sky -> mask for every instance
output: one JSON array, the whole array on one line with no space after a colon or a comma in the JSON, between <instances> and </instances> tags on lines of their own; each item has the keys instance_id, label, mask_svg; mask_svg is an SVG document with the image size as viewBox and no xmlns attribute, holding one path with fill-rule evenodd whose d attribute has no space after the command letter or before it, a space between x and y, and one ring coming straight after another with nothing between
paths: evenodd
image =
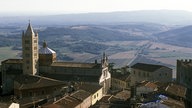
<instances>
[{"instance_id":1,"label":"sky","mask_svg":"<svg viewBox=\"0 0 192 108\"><path fill-rule=\"evenodd\" d=\"M100 12L107 12L122 11L126 11L145 10L163 10L161 9L170 10L182 10L191 11L192 13L192 0L0 0L0 13L27 13L45 14L49 14L56 13L54 14L63 13L81 13Z\"/></svg>"}]
</instances>

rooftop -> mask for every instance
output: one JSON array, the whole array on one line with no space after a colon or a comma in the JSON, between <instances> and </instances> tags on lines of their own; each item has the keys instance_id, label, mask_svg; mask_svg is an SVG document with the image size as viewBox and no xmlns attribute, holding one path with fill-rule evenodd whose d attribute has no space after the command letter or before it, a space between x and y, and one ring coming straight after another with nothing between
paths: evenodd
<instances>
[{"instance_id":1,"label":"rooftop","mask_svg":"<svg viewBox=\"0 0 192 108\"><path fill-rule=\"evenodd\" d=\"M98 84L93 84L83 83L85 84L80 84L76 87L79 89L81 89L90 93L93 94L95 93L103 87Z\"/></svg>"},{"instance_id":2,"label":"rooftop","mask_svg":"<svg viewBox=\"0 0 192 108\"><path fill-rule=\"evenodd\" d=\"M144 71L153 72L163 67L164 67L166 66L158 65L151 64L139 63L134 64L136 65L131 66L131 68L136 69L143 70Z\"/></svg>"},{"instance_id":3,"label":"rooftop","mask_svg":"<svg viewBox=\"0 0 192 108\"><path fill-rule=\"evenodd\" d=\"M158 87L155 83L151 82L147 82L149 83L145 84L145 86L150 88L155 89Z\"/></svg>"},{"instance_id":4,"label":"rooftop","mask_svg":"<svg viewBox=\"0 0 192 108\"><path fill-rule=\"evenodd\" d=\"M54 74L41 73L43 76L48 77L50 78L59 80L64 81L70 81L85 82L99 82L100 74L92 76L88 75L75 75L71 74L73 75L68 75Z\"/></svg>"},{"instance_id":5,"label":"rooftop","mask_svg":"<svg viewBox=\"0 0 192 108\"><path fill-rule=\"evenodd\" d=\"M53 103L60 106L62 106L62 108L74 108L79 105L82 101L79 100L70 96L67 96ZM58 108L59 108L59 107L58 106Z\"/></svg>"},{"instance_id":6,"label":"rooftop","mask_svg":"<svg viewBox=\"0 0 192 108\"><path fill-rule=\"evenodd\" d=\"M70 62L55 62L50 65L52 66L57 66L68 67L68 68L70 67L75 68L73 67L80 68L96 68L100 67L100 64L94 63L84 63Z\"/></svg>"},{"instance_id":7,"label":"rooftop","mask_svg":"<svg viewBox=\"0 0 192 108\"><path fill-rule=\"evenodd\" d=\"M90 95L91 97L91 93L88 92L84 90L79 90L77 91L72 94L71 93L71 97L76 98L82 101L89 97Z\"/></svg>"},{"instance_id":8,"label":"rooftop","mask_svg":"<svg viewBox=\"0 0 192 108\"><path fill-rule=\"evenodd\" d=\"M185 108L185 105L183 101L178 101L169 97L168 99L163 101L163 105L164 104L170 107L171 108Z\"/></svg>"},{"instance_id":9,"label":"rooftop","mask_svg":"<svg viewBox=\"0 0 192 108\"><path fill-rule=\"evenodd\" d=\"M120 92L115 95L115 97L120 99L125 100L129 99L131 95L131 92L127 90L124 90Z\"/></svg>"},{"instance_id":10,"label":"rooftop","mask_svg":"<svg viewBox=\"0 0 192 108\"><path fill-rule=\"evenodd\" d=\"M25 35L28 36L35 34L34 33L33 29L30 23L29 22Z\"/></svg>"},{"instance_id":11,"label":"rooftop","mask_svg":"<svg viewBox=\"0 0 192 108\"><path fill-rule=\"evenodd\" d=\"M59 85L65 85L65 83L61 81L56 80L44 77L39 76L25 75L20 75L15 78L14 88L16 89L23 90L28 89L32 89L46 87L54 86Z\"/></svg>"},{"instance_id":12,"label":"rooftop","mask_svg":"<svg viewBox=\"0 0 192 108\"><path fill-rule=\"evenodd\" d=\"M112 74L112 78L114 78L124 81L129 81L131 77L130 74L131 73L124 73L126 74L116 73L118 72Z\"/></svg>"},{"instance_id":13,"label":"rooftop","mask_svg":"<svg viewBox=\"0 0 192 108\"><path fill-rule=\"evenodd\" d=\"M39 54L51 54L56 53L56 52L49 48L47 46L46 42L44 40L43 46L40 50L39 48Z\"/></svg>"},{"instance_id":14,"label":"rooftop","mask_svg":"<svg viewBox=\"0 0 192 108\"><path fill-rule=\"evenodd\" d=\"M2 61L2 63L13 64L23 63L23 59L9 59Z\"/></svg>"},{"instance_id":15,"label":"rooftop","mask_svg":"<svg viewBox=\"0 0 192 108\"><path fill-rule=\"evenodd\" d=\"M185 98L186 92L187 90L188 89L180 85L174 84L170 84L166 87L165 91L170 94L175 95L180 97Z\"/></svg>"}]
</instances>

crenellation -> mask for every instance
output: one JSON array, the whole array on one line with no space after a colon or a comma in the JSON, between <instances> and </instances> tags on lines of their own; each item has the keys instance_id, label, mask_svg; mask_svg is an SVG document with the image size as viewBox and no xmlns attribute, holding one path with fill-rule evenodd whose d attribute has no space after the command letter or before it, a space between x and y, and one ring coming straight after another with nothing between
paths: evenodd
<instances>
[{"instance_id":1,"label":"crenellation","mask_svg":"<svg viewBox=\"0 0 192 108\"><path fill-rule=\"evenodd\" d=\"M182 63L187 64L192 63L192 59L182 59L178 60L177 58L177 63Z\"/></svg>"}]
</instances>

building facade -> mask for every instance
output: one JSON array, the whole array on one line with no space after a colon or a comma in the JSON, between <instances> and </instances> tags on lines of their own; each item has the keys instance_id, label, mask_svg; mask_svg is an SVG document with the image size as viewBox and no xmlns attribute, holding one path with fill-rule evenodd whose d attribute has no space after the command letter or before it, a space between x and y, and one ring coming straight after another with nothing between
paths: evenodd
<instances>
[{"instance_id":1,"label":"building facade","mask_svg":"<svg viewBox=\"0 0 192 108\"><path fill-rule=\"evenodd\" d=\"M34 33L33 29L30 23L29 23L28 27L25 33L23 30L22 37L22 49L23 65L23 74L27 74L38 75L38 62L39 56L38 49L39 51L38 44L38 34L36 33Z\"/></svg>"},{"instance_id":2,"label":"building facade","mask_svg":"<svg viewBox=\"0 0 192 108\"><path fill-rule=\"evenodd\" d=\"M1 66L2 82L2 94L7 94L13 92L13 90L14 80L15 76L20 75L23 73L23 67L22 63L23 65L23 60L21 59L8 59L6 60L5 60L1 62L2 66Z\"/></svg>"},{"instance_id":3,"label":"building facade","mask_svg":"<svg viewBox=\"0 0 192 108\"><path fill-rule=\"evenodd\" d=\"M116 73L117 74L112 74L112 84L111 82L112 89L122 90L125 89L130 88L130 86L131 78L129 73L124 74Z\"/></svg>"},{"instance_id":4,"label":"building facade","mask_svg":"<svg viewBox=\"0 0 192 108\"><path fill-rule=\"evenodd\" d=\"M186 96L186 100L185 105L186 103L186 108L191 108L192 106L192 61L191 59L189 60L177 60L177 74L176 79L177 83L178 83L186 87L187 89Z\"/></svg>"},{"instance_id":5,"label":"building facade","mask_svg":"<svg viewBox=\"0 0 192 108\"><path fill-rule=\"evenodd\" d=\"M155 82L153 81L167 82L171 82L172 80L172 69L164 66L159 65L147 64L142 63L138 63L134 65L131 68L131 85L133 85L137 83L145 80L146 81L150 81Z\"/></svg>"}]
</instances>

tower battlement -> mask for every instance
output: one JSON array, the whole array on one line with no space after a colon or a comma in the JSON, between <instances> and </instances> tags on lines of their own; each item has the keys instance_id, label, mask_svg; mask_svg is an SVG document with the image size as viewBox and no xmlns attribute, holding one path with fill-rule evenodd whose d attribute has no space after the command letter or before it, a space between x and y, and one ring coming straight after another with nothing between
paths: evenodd
<instances>
[{"instance_id":1,"label":"tower battlement","mask_svg":"<svg viewBox=\"0 0 192 108\"><path fill-rule=\"evenodd\" d=\"M177 64L178 62L186 64L191 63L192 63L192 59L180 59L182 60L177 60Z\"/></svg>"}]
</instances>

